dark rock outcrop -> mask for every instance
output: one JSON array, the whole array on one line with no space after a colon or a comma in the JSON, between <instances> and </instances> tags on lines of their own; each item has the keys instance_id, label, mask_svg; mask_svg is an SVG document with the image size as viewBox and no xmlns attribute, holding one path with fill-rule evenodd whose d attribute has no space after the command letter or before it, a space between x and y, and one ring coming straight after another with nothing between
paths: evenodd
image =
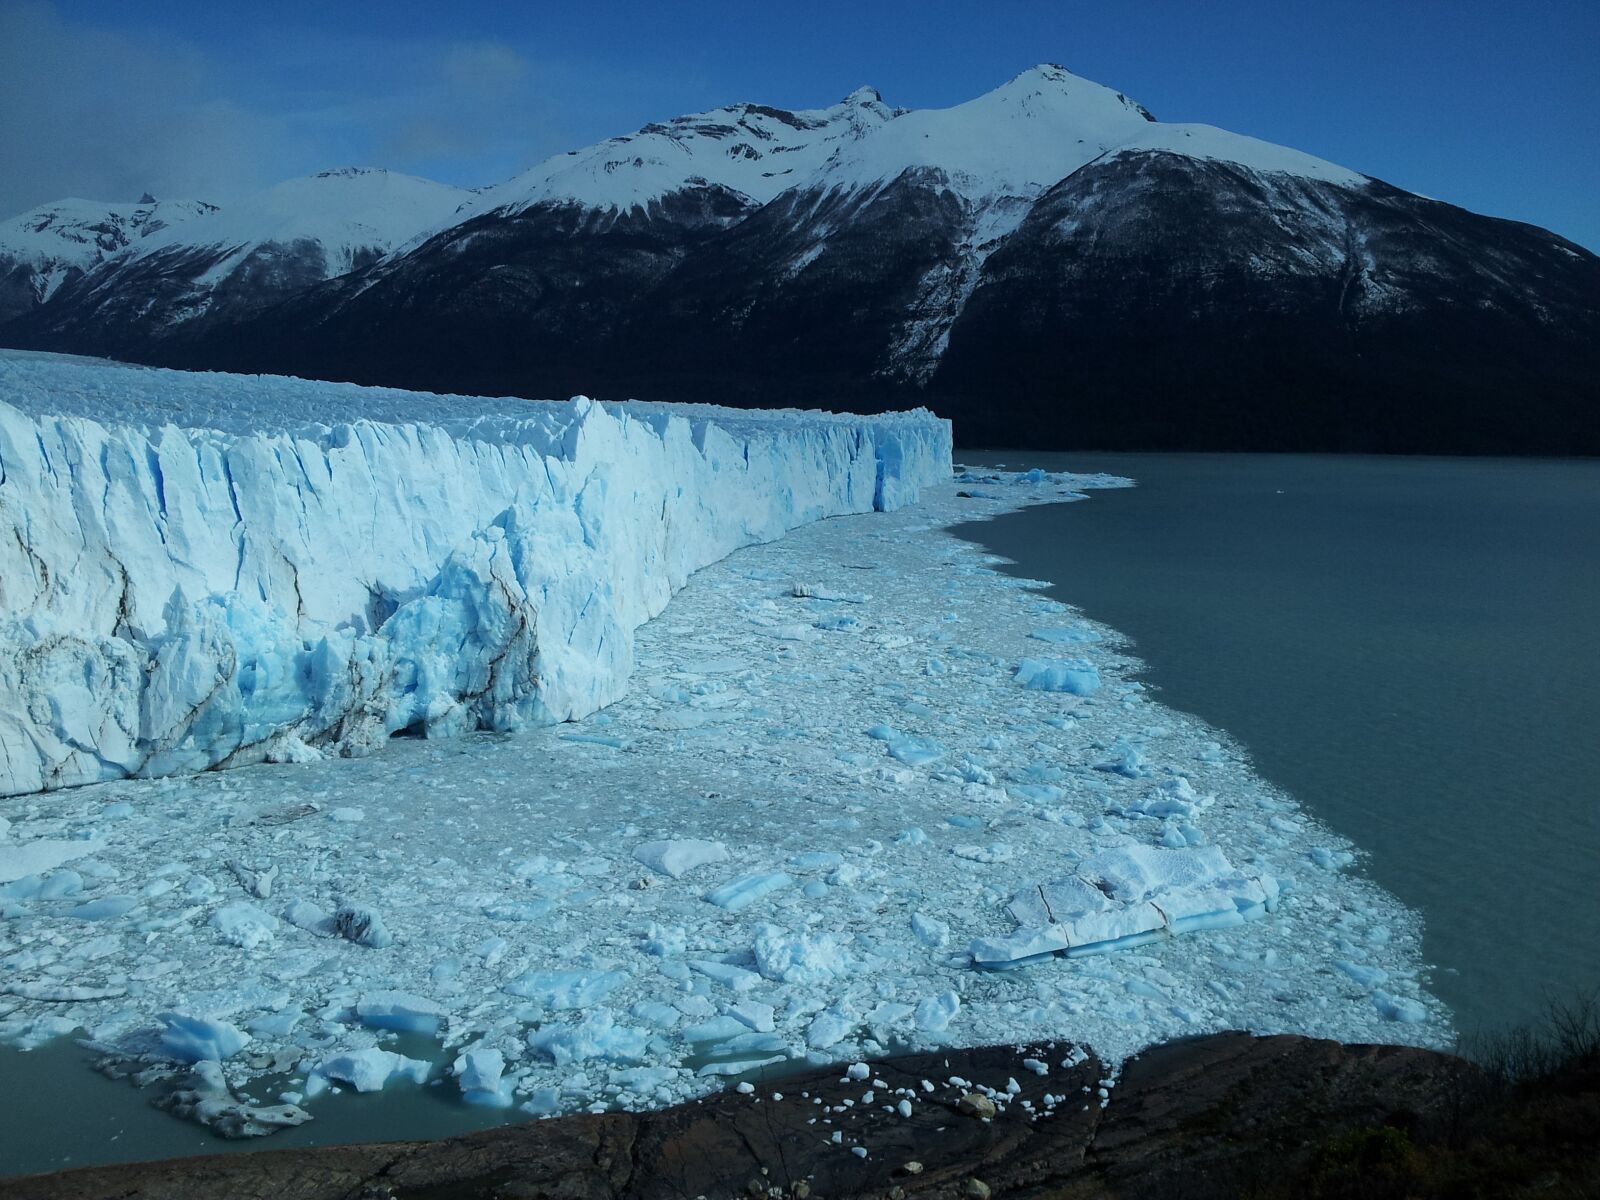
<instances>
[{"instance_id":1,"label":"dark rock outcrop","mask_svg":"<svg viewBox=\"0 0 1600 1200\"><path fill-rule=\"evenodd\" d=\"M1576 1189L1600 1180L1600 1147L1581 1138L1582 1124L1600 1115L1600 1078L1580 1071L1536 1100L1496 1098L1478 1069L1449 1055L1394 1046L1350 1046L1302 1038L1222 1034L1159 1046L1128 1063L1103 1108L1097 1093L1105 1067L1092 1058L1064 1069L1062 1047L996 1048L897 1058L875 1064L868 1081L845 1080L837 1067L654 1113L587 1115L535 1122L444 1141L313 1148L91 1169L10 1181L7 1200L97 1200L101 1198L310 1200L314 1198L717 1197L974 1196L986 1188L992 1196L1173 1197L1452 1194L1432 1187L1463 1162L1470 1174L1492 1169L1475 1158L1484 1127L1494 1129L1500 1175L1490 1188L1455 1194L1512 1195L1523 1181L1544 1181L1547 1195L1593 1195ZM996 1090L1001 1110L992 1121L964 1114L952 1075ZM918 1091L910 1119L887 1109L896 1098L875 1084ZM1035 1055L1052 1064L1044 1078L1022 1065ZM1539 1142L1520 1157L1511 1152L1518 1138ZM824 1113L844 1098L856 1102L847 1112ZM1552 1105L1530 1120L1530 1104ZM923 1078L939 1086L924 1096Z\"/></svg>"}]
</instances>

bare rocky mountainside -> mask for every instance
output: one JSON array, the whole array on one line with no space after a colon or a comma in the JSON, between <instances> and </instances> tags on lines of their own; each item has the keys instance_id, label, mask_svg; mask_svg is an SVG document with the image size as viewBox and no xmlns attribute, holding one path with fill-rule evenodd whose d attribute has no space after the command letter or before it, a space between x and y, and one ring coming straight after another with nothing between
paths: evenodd
<instances>
[{"instance_id":1,"label":"bare rocky mountainside","mask_svg":"<svg viewBox=\"0 0 1600 1200\"><path fill-rule=\"evenodd\" d=\"M747 103L658 124L553 158L508 182L472 193L386 172L333 172L287 183L232 209L190 205L185 218L60 264L37 212L0 226L0 344L102 355L169 366L271 372L463 393L687 400L868 410L922 403L953 419L964 445L1600 454L1600 258L1550 232L1424 198L1308 155L1204 125L1162 123L1122 94L1046 65L954 109L898 110L864 88L830 108L793 112Z\"/></svg>"}]
</instances>

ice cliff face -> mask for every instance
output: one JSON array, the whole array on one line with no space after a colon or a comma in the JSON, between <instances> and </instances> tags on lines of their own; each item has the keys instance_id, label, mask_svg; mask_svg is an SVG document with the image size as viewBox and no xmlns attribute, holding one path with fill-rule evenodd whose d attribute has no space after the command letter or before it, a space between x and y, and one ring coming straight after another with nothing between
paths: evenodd
<instances>
[{"instance_id":1,"label":"ice cliff face","mask_svg":"<svg viewBox=\"0 0 1600 1200\"><path fill-rule=\"evenodd\" d=\"M660 610L694 570L740 547L828 515L898 507L950 471L950 425L923 412L862 418L810 412L749 413L698 406L470 400L268 377L196 375L12 353L0 357L0 795L261 761L366 752L398 730L445 736L475 729L510 730L582 716L622 695L631 665L633 629Z\"/></svg>"}]
</instances>

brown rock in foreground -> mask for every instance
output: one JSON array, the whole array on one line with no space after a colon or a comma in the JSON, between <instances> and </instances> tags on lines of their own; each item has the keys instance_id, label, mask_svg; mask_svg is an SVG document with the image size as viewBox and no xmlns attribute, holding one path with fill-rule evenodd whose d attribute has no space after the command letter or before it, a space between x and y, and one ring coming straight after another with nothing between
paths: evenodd
<instances>
[{"instance_id":1,"label":"brown rock in foreground","mask_svg":"<svg viewBox=\"0 0 1600 1200\"><path fill-rule=\"evenodd\" d=\"M957 1197L977 1194L976 1178L994 1197L1426 1195L1439 1144L1472 1148L1466 1115L1492 1104L1480 1073L1458 1058L1413 1048L1345 1045L1302 1038L1221 1034L1155 1047L1128 1064L1103 1108L1098 1093L1105 1067L1093 1058L1065 1069L1062 1047L991 1048L881 1060L866 1081L848 1081L836 1067L658 1112L582 1115L503 1128L449 1140L298 1149L78 1170L0 1184L7 1200L311 1200L581 1198L806 1197ZM1459 1195L1520 1195L1516 1172L1533 1175L1544 1196L1590 1195L1600 1176L1600 1150L1581 1131L1600 1132L1600 1090L1592 1070L1558 1093L1558 1110L1538 1113L1542 1155L1518 1161L1503 1182ZM962 1096L992 1088L1000 1110L992 1120L957 1110ZM893 1109L898 1087L916 1092L909 1119ZM1049 1063L1046 1077L1023 1066L1025 1057ZM1518 1129L1496 1108L1496 1130ZM1047 1115L1046 1095L1060 1098ZM824 1114L849 1099L849 1110Z\"/></svg>"}]
</instances>

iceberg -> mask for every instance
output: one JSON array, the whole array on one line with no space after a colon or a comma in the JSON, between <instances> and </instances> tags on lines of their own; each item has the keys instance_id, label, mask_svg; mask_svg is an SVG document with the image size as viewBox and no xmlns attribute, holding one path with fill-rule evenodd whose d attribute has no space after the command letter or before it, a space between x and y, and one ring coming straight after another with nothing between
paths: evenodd
<instances>
[{"instance_id":1,"label":"iceberg","mask_svg":"<svg viewBox=\"0 0 1600 1200\"><path fill-rule=\"evenodd\" d=\"M661 610L694 571L744 546L828 516L897 508L950 475L951 425L924 411L863 417L806 411L738 411L705 406L449 397L284 378L184 373L8 351L0 359L0 796L269 761L297 762L367 753L401 730L438 738L478 730L506 732L582 718L623 695L632 666L634 629Z\"/></svg>"}]
</instances>

